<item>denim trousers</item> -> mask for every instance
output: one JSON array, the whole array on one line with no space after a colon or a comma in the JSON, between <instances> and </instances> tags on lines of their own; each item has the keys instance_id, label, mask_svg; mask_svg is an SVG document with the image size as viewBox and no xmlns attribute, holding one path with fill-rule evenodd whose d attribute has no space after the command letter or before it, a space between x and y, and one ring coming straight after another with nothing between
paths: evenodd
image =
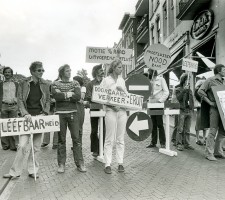
<instances>
[{"instance_id":1,"label":"denim trousers","mask_svg":"<svg viewBox=\"0 0 225 200\"><path fill-rule=\"evenodd\" d=\"M67 127L69 128L72 140L73 146L73 153L74 159L76 166L80 166L80 165L84 164L84 162L82 152L82 145L79 138L79 123L78 116L76 112L72 112L74 113L59 113L60 125L60 131L58 134L58 144L57 155L58 165L62 164L65 165L66 161L66 139Z\"/></svg>"},{"instance_id":2,"label":"denim trousers","mask_svg":"<svg viewBox=\"0 0 225 200\"><path fill-rule=\"evenodd\" d=\"M33 160L31 148L31 146L30 145L28 149L28 145L31 135L29 134L25 135L20 135L19 143L17 152L12 166L10 169L9 174L12 176L19 176L22 174L23 166L23 162L27 152L29 151L29 154L27 164L28 173L31 174L33 174L34 173ZM35 169L36 173L38 172L39 168L39 156L41 141L42 134L40 133L36 133L38 134L33 134L33 145L34 149L35 165Z\"/></svg>"},{"instance_id":3,"label":"denim trousers","mask_svg":"<svg viewBox=\"0 0 225 200\"><path fill-rule=\"evenodd\" d=\"M50 132L46 132L45 134L44 132L43 141L42 143L45 144L49 144L50 142ZM53 145L58 145L58 132L54 132L53 135Z\"/></svg>"},{"instance_id":4,"label":"denim trousers","mask_svg":"<svg viewBox=\"0 0 225 200\"><path fill-rule=\"evenodd\" d=\"M210 109L210 129L207 138L206 144L205 155L206 157L211 156L213 156L214 152L217 155L224 155L223 152L223 148L222 148L224 140L225 140L225 131L220 118L219 112L217 108L211 106ZM216 136L216 132L217 134L217 136ZM216 141L215 138L216 137ZM218 134L217 132L218 131Z\"/></svg>"},{"instance_id":5,"label":"denim trousers","mask_svg":"<svg viewBox=\"0 0 225 200\"><path fill-rule=\"evenodd\" d=\"M177 145L182 145L183 142L185 146L189 146L190 144L190 133L191 121L192 117L191 112L190 110L180 110L180 113L178 121L179 121L177 128L177 132L176 141Z\"/></svg>"},{"instance_id":6,"label":"denim trousers","mask_svg":"<svg viewBox=\"0 0 225 200\"><path fill-rule=\"evenodd\" d=\"M126 130L126 126L127 116L126 111L122 110L116 112L112 110L108 110L107 109L105 118L106 128L106 132L104 148L104 152L105 166L110 166L110 165L112 161L112 153L114 142L115 140L116 142L116 159L118 164L122 164L123 163L124 153L125 144L124 143L124 137Z\"/></svg>"},{"instance_id":7,"label":"denim trousers","mask_svg":"<svg viewBox=\"0 0 225 200\"><path fill-rule=\"evenodd\" d=\"M6 104L2 104L1 118L17 118L18 116L18 106L16 105L10 106ZM15 149L19 142L19 137L17 136L4 136L6 137L1 137L1 144L3 148L5 147L9 147L11 149Z\"/></svg>"},{"instance_id":8,"label":"denim trousers","mask_svg":"<svg viewBox=\"0 0 225 200\"><path fill-rule=\"evenodd\" d=\"M77 105L77 112L79 123L79 133L80 143L82 144L83 127L84 120L85 114L85 109L83 104L78 102Z\"/></svg>"}]
</instances>

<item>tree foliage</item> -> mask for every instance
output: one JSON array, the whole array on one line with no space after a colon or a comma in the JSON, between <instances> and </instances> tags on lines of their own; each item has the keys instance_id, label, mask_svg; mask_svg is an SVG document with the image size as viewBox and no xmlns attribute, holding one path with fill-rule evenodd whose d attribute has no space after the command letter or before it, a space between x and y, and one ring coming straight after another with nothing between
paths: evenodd
<instances>
[{"instance_id":1,"label":"tree foliage","mask_svg":"<svg viewBox=\"0 0 225 200\"><path fill-rule=\"evenodd\" d=\"M84 84L85 87L89 81L90 82L91 81L89 77L88 76L87 70L86 70L82 68L82 69L77 71L77 75L83 78Z\"/></svg>"}]
</instances>

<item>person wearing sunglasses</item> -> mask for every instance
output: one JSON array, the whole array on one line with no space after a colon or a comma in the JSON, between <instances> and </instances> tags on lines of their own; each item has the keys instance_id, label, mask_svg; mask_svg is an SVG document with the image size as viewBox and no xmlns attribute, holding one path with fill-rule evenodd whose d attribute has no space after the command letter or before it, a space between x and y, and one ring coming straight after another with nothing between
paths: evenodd
<instances>
[{"instance_id":1,"label":"person wearing sunglasses","mask_svg":"<svg viewBox=\"0 0 225 200\"><path fill-rule=\"evenodd\" d=\"M48 115L50 108L50 86L48 82L42 79L42 76L44 72L43 66L41 62L33 62L30 67L31 77L28 78L21 82L18 88L18 105L20 113L28 122L32 120L32 116L43 115ZM6 178L10 178L14 179L18 177L22 174L23 166L23 161L25 157L27 150L27 146L29 142L30 136L29 134L25 134L20 136L19 144L16 156L12 166L9 171L10 172L2 177ZM38 173L39 165L38 158L38 154L40 150L42 133L38 133L33 135L33 141L35 161L35 168L36 172L34 172L33 162L32 157L32 152L30 151L27 163L29 177L34 178L36 173L36 178L39 177Z\"/></svg>"}]
</instances>

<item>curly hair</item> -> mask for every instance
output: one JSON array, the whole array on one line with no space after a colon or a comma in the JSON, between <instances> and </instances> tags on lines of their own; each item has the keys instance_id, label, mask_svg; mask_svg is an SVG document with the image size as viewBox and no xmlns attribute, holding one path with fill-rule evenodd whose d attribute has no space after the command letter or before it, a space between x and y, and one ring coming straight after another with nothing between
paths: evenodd
<instances>
[{"instance_id":1,"label":"curly hair","mask_svg":"<svg viewBox=\"0 0 225 200\"><path fill-rule=\"evenodd\" d=\"M225 68L225 66L221 64L217 64L214 69L214 73L215 75L219 73L220 71L221 73L222 68Z\"/></svg>"},{"instance_id":2,"label":"curly hair","mask_svg":"<svg viewBox=\"0 0 225 200\"><path fill-rule=\"evenodd\" d=\"M78 76L74 76L73 79L74 80L76 80L82 88L83 84L84 86L84 82L82 77Z\"/></svg>"},{"instance_id":3,"label":"curly hair","mask_svg":"<svg viewBox=\"0 0 225 200\"><path fill-rule=\"evenodd\" d=\"M30 72L34 72L38 67L42 67L43 66L42 62L36 61L32 63L31 62L30 68L29 66Z\"/></svg>"}]
</instances>

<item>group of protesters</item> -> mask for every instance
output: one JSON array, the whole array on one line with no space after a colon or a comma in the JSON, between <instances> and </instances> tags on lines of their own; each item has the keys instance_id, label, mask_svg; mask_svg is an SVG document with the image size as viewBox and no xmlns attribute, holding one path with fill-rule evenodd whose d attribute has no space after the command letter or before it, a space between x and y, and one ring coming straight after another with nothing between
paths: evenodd
<instances>
[{"instance_id":1,"label":"group of protesters","mask_svg":"<svg viewBox=\"0 0 225 200\"><path fill-rule=\"evenodd\" d=\"M127 92L124 79L122 77L122 63L119 59L115 59L110 66L106 77L102 65L97 65L93 67L92 73L93 79L84 88L84 83L81 77L75 76L71 82L71 69L69 65L63 65L58 70L58 77L52 84L42 78L44 71L42 62L33 62L30 67L31 76L20 82L19 84L12 79L13 75L13 70L9 67L3 68L4 81L0 82L0 104L1 118L14 118L20 116L31 122L33 116L55 114L59 115L60 127L60 131L54 133L53 149L57 149L58 173L64 173L66 161L66 142L67 126L70 132L72 140L72 148L75 165L80 172L86 172L82 149L82 137L84 118L84 110L87 105L92 102L93 86L99 85L105 88L123 92ZM205 157L211 161L216 160L216 158L225 158L223 152L224 130L215 101L212 91L212 86L224 85L223 78L225 75L225 65L217 64L214 69L214 76L200 83L196 84L196 95L199 95L199 102L196 128L197 144L201 144L199 137L199 131L204 130L203 136L206 142ZM105 105L104 108L106 112L103 125L103 132L104 154L105 166L104 171L108 174L112 173L111 167L113 146L115 140L116 146L116 160L118 164L118 172L125 172L123 163L125 146L124 141L124 137L126 130L127 113L125 108L111 105ZM190 143L190 130L194 100L193 92L190 88L190 82L188 73L183 73L180 78L180 82L174 91L174 96L180 104L180 113L175 122L175 128L172 139L178 151L182 151L185 149L194 150ZM1 138L2 148L5 150L10 149L17 152L13 163L8 173L3 176L5 178L10 178L14 179L20 177L23 167L23 162L31 135L25 134L18 137L9 136ZM168 87L165 80L162 76L158 76L157 72L150 69L144 75L148 77L153 89L148 100L151 103L163 103L168 99L169 93ZM42 133L32 135L35 160L35 167L33 167L32 152L29 153L28 161L28 175L32 178L39 178L38 171L39 167L38 156L40 148L48 145L50 137L49 133L45 133L43 142L41 141ZM161 148L165 148L166 139L162 115L151 116L153 127L150 144L148 148L156 147L158 139L158 133ZM91 131L90 137L91 141L91 150L93 157L99 156L98 117L90 117ZM209 114L208 125L202 125L202 113L206 112L208 108ZM209 133L206 140L205 132L206 128L210 128ZM91 107L91 111L96 110Z\"/></svg>"}]
</instances>

